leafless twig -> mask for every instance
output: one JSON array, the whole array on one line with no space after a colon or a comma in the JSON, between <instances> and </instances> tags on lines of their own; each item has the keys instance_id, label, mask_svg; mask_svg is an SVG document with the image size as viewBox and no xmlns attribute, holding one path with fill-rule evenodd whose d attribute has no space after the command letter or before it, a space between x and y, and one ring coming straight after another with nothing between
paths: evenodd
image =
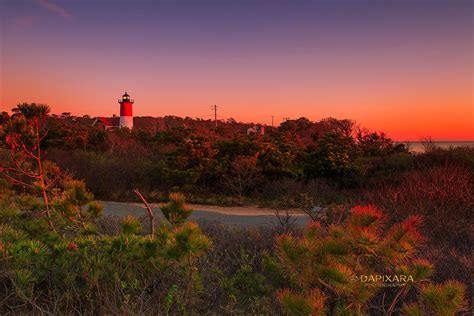
<instances>
[{"instance_id":1,"label":"leafless twig","mask_svg":"<svg viewBox=\"0 0 474 316\"><path fill-rule=\"evenodd\" d=\"M144 197L143 196L139 191L138 189L133 190L133 191L141 200L145 206L148 212L148 216L150 221L150 231L151 237L153 240L155 233L155 229L154 231L155 225L155 220L153 212L151 207Z\"/></svg>"}]
</instances>

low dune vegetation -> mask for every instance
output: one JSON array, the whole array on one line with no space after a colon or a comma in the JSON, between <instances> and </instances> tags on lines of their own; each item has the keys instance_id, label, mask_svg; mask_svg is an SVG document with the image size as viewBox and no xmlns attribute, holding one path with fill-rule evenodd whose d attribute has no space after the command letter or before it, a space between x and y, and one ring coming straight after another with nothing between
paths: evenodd
<instances>
[{"instance_id":1,"label":"low dune vegetation","mask_svg":"<svg viewBox=\"0 0 474 316\"><path fill-rule=\"evenodd\" d=\"M426 238L419 232L423 217L416 215L390 226L384 214L374 206L356 206L346 213L343 220L334 221L335 217L328 216L312 222L304 229L290 229L283 232L282 227L242 228L207 222L196 224L185 220L192 213L186 206L184 196L175 192L169 196L170 202L163 207L166 220L150 229L148 217L101 218L101 209L80 181L66 180L60 184L61 192L51 200L51 217L44 214L44 204L31 196L3 189L0 208L1 282L1 314L35 313L58 314L240 314L336 315L357 314L453 315L468 310L467 287L462 281L451 279L435 282L436 267L421 250Z\"/></svg>"},{"instance_id":2,"label":"low dune vegetation","mask_svg":"<svg viewBox=\"0 0 474 316\"><path fill-rule=\"evenodd\" d=\"M454 315L472 313L474 262L471 249L474 242L474 148L441 149L432 146L424 153L415 155L381 134L365 131L348 120L327 119L315 123L303 118L287 122L263 135L245 135L246 125L234 122L222 123L218 129L211 129L207 121L169 118L170 127L163 130L102 130L70 115L51 116L46 105L20 104L9 117L5 112L0 121L0 314L166 314L367 315ZM307 227L292 225L291 218L284 218L275 226L249 227L229 226L216 222L189 223L190 210L187 201L221 205L259 205L281 210L295 207L306 212L311 221ZM145 211L143 218L103 216L101 204L96 200L166 202L162 210L165 220L157 221ZM321 212L312 212L315 206L321 207Z\"/></svg>"}]
</instances>

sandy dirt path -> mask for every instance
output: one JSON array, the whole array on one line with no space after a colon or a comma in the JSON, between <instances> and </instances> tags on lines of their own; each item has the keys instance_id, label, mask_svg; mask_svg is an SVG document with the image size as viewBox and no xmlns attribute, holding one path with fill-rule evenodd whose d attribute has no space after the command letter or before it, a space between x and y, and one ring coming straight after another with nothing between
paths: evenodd
<instances>
[{"instance_id":1,"label":"sandy dirt path","mask_svg":"<svg viewBox=\"0 0 474 316\"><path fill-rule=\"evenodd\" d=\"M194 204L188 204L194 211L189 220L200 221L200 220L211 221L217 221L229 224L246 225L276 224L278 221L275 215L275 210L266 208L261 208L253 206L225 207ZM132 203L105 201L101 201L104 207L104 213L107 215L122 217L130 214L136 216L142 216L146 215L146 211L142 203ZM297 223L304 224L307 220L306 215L301 211L293 209L287 211ZM163 204L155 203L151 204L155 216L161 219L164 218L158 208ZM282 215L286 211L280 211Z\"/></svg>"}]
</instances>

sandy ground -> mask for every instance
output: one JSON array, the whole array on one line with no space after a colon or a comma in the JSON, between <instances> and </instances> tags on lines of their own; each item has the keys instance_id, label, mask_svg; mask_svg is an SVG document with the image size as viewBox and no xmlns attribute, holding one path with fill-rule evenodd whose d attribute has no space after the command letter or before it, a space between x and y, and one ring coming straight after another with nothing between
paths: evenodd
<instances>
[{"instance_id":1,"label":"sandy ground","mask_svg":"<svg viewBox=\"0 0 474 316\"><path fill-rule=\"evenodd\" d=\"M275 215L275 210L266 208L261 208L253 206L237 207L225 207L204 205L192 204L188 204L194 211L189 220L200 221L217 221L228 224L245 225L268 225L277 224L278 221ZM105 201L101 201L104 207L104 213L107 215L122 217L130 214L136 216L146 216L147 212L143 205L139 203L129 203ZM306 215L300 211L296 210L287 210L296 223L303 224L307 221ZM151 204L155 216L161 219L164 218L159 210L160 204ZM286 211L280 211L282 215Z\"/></svg>"}]
</instances>

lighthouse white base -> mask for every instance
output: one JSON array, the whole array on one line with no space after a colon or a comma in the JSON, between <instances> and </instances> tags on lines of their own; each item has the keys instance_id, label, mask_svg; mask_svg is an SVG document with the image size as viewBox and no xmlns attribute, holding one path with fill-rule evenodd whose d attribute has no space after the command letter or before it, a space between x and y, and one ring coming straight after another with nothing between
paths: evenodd
<instances>
[{"instance_id":1,"label":"lighthouse white base","mask_svg":"<svg viewBox=\"0 0 474 316\"><path fill-rule=\"evenodd\" d=\"M120 128L126 128L124 127L131 129L133 128L133 116L121 116L120 119Z\"/></svg>"}]
</instances>

